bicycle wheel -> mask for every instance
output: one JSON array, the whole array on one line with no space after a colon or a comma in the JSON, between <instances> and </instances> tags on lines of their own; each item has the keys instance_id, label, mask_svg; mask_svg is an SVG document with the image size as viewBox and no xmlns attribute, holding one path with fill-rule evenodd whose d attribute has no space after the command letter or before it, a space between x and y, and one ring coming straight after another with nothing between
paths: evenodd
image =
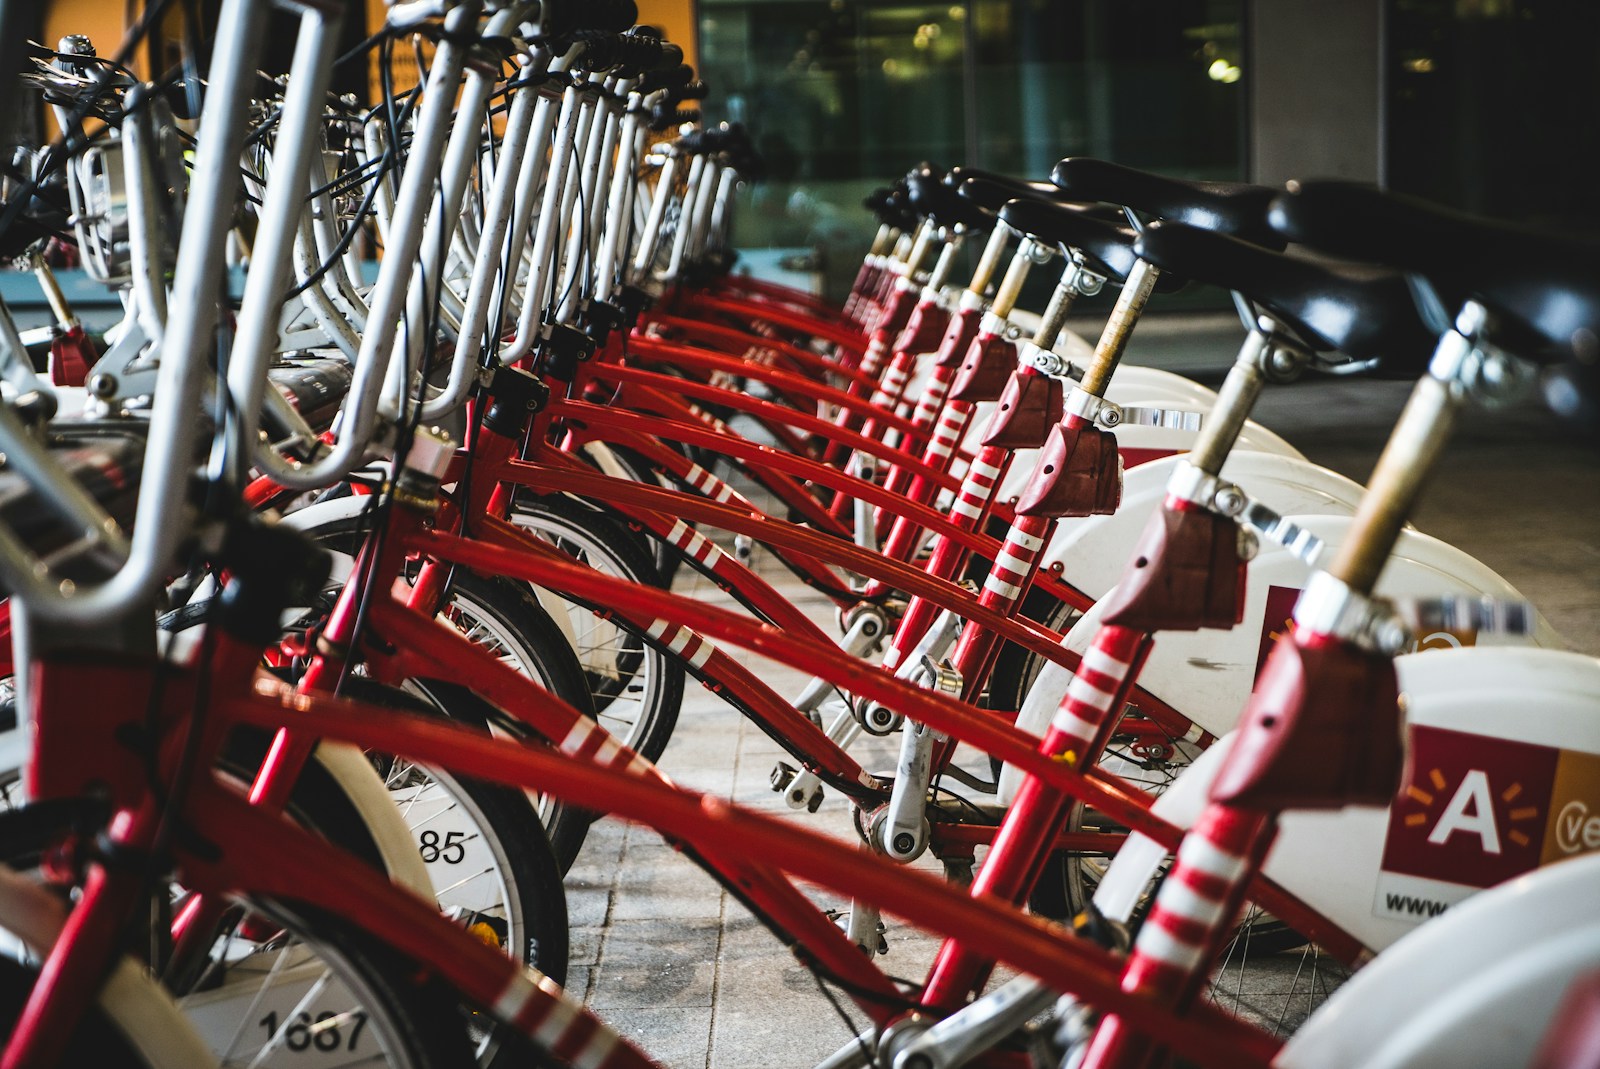
<instances>
[{"instance_id":1,"label":"bicycle wheel","mask_svg":"<svg viewBox=\"0 0 1600 1069\"><path fill-rule=\"evenodd\" d=\"M439 618L584 715L594 716L587 682L576 655L557 623L545 612L525 586L497 577L488 578L457 568L452 579L449 599ZM361 517L343 517L303 531L334 556L333 567L323 604L306 609L307 622L327 612L340 587L348 580L363 530ZM595 816L541 795L530 795L564 874L575 860ZM453 680L409 680L407 687L446 715L482 726L506 722L493 707ZM528 731L508 727L508 733L524 739L532 737Z\"/></svg>"},{"instance_id":2,"label":"bicycle wheel","mask_svg":"<svg viewBox=\"0 0 1600 1069\"><path fill-rule=\"evenodd\" d=\"M652 558L660 584L665 589L669 589L683 560L676 548L646 532L635 533L629 530L630 538ZM682 484L665 476L659 475L651 463L638 453L623 446L607 445L608 449L616 464L626 472L628 479L649 486L665 485L677 489L687 489ZM595 463L594 459L584 456L591 463Z\"/></svg>"},{"instance_id":3,"label":"bicycle wheel","mask_svg":"<svg viewBox=\"0 0 1600 1069\"><path fill-rule=\"evenodd\" d=\"M556 622L543 610L527 587L503 578L485 578L459 569L452 582L451 598L440 618L584 715L594 717L589 688L577 657ZM521 722L504 715L458 682L419 678L407 684L448 715L530 743L537 737ZM545 795L528 794L564 874L576 858L596 816Z\"/></svg>"},{"instance_id":4,"label":"bicycle wheel","mask_svg":"<svg viewBox=\"0 0 1600 1069\"><path fill-rule=\"evenodd\" d=\"M455 993L430 972L406 960L347 923L311 907L279 901L241 899L231 904L203 955L180 969L168 965L161 978L195 1031L224 1067L390 1067L394 1069L465 1069L475 1063ZM33 870L46 851L71 836L80 822L70 803L53 803L0 813L0 860L15 870ZM16 1013L12 996L24 982L30 985L34 961L18 954L20 944L7 939L4 1012ZM145 1064L122 1061L116 1045L97 1033L91 1020L86 1034L117 1064ZM100 1059L69 1060L64 1064L101 1065ZM140 915L162 917L168 912L153 906ZM70 899L72 888L57 887L58 893ZM152 945L136 939L129 945Z\"/></svg>"},{"instance_id":5,"label":"bicycle wheel","mask_svg":"<svg viewBox=\"0 0 1600 1069\"><path fill-rule=\"evenodd\" d=\"M441 912L463 928L559 982L565 983L570 948L563 871L535 812L523 793L384 755L367 754L412 835L412 841L428 871ZM326 814L342 814L349 805L324 772L327 782L314 797L297 783L297 819L342 847L362 832L357 819L344 815L337 838L325 825ZM420 715L449 717L449 712L416 695L359 677L348 679L343 693L351 698ZM258 737L259 750L242 751L243 739L229 752L230 761L252 771L265 756L265 735Z\"/></svg>"},{"instance_id":6,"label":"bicycle wheel","mask_svg":"<svg viewBox=\"0 0 1600 1069\"><path fill-rule=\"evenodd\" d=\"M598 720L615 738L653 762L658 759L668 743L681 708L686 675L681 662L648 645L638 635L576 603L566 602L574 646L589 686ZM511 521L537 534L576 560L605 574L646 585L662 586L654 563L631 532L610 517L565 496L520 496L510 515Z\"/></svg>"}]
</instances>

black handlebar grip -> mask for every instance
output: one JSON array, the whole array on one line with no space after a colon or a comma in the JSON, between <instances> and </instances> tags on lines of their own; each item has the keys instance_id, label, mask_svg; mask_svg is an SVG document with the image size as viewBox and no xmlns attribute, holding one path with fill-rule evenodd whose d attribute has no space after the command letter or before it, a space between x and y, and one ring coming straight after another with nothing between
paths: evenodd
<instances>
[{"instance_id":1,"label":"black handlebar grip","mask_svg":"<svg viewBox=\"0 0 1600 1069\"><path fill-rule=\"evenodd\" d=\"M704 81L693 81L679 90L675 90L672 94L672 100L679 102L704 99L709 94L709 88Z\"/></svg>"},{"instance_id":2,"label":"black handlebar grip","mask_svg":"<svg viewBox=\"0 0 1600 1069\"><path fill-rule=\"evenodd\" d=\"M681 68L687 69L684 62L685 54L681 46L671 42L667 42L662 45L660 58L651 67L651 71L663 71L672 72Z\"/></svg>"},{"instance_id":3,"label":"black handlebar grip","mask_svg":"<svg viewBox=\"0 0 1600 1069\"><path fill-rule=\"evenodd\" d=\"M650 71L659 67L672 68L681 64L683 54L680 47L646 35L617 34L604 32L582 31L573 36L586 46L579 64L588 70L616 70L620 73Z\"/></svg>"},{"instance_id":4,"label":"black handlebar grip","mask_svg":"<svg viewBox=\"0 0 1600 1069\"><path fill-rule=\"evenodd\" d=\"M685 124L697 123L702 119L702 113L697 109L686 109L670 110L662 108L652 110L649 122L650 129L656 132L663 132Z\"/></svg>"},{"instance_id":5,"label":"black handlebar grip","mask_svg":"<svg viewBox=\"0 0 1600 1069\"><path fill-rule=\"evenodd\" d=\"M678 66L669 68L658 68L643 75L634 89L642 94L649 94L663 89L672 90L686 87L694 78L693 68L681 62Z\"/></svg>"},{"instance_id":6,"label":"black handlebar grip","mask_svg":"<svg viewBox=\"0 0 1600 1069\"><path fill-rule=\"evenodd\" d=\"M541 13L540 31L543 36L552 37L564 36L586 30L620 33L637 22L638 12L634 0L544 0Z\"/></svg>"}]
</instances>

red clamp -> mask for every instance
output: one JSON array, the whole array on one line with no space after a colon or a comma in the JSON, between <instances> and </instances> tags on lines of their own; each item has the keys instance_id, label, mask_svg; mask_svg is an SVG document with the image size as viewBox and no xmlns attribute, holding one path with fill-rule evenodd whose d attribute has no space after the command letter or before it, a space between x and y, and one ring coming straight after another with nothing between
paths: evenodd
<instances>
[{"instance_id":1,"label":"red clamp","mask_svg":"<svg viewBox=\"0 0 1600 1069\"><path fill-rule=\"evenodd\" d=\"M1051 427L1041 454L1036 477L1030 482L1017 506L1017 515L1056 517L1080 517L1113 513L1121 502L1122 476L1115 434L1074 418Z\"/></svg>"},{"instance_id":2,"label":"red clamp","mask_svg":"<svg viewBox=\"0 0 1600 1069\"><path fill-rule=\"evenodd\" d=\"M894 285L891 290L883 315L878 324L876 332L885 339L885 344L897 337L905 327L917 302L917 296L915 290Z\"/></svg>"},{"instance_id":3,"label":"red clamp","mask_svg":"<svg viewBox=\"0 0 1600 1069\"><path fill-rule=\"evenodd\" d=\"M1013 371L999 399L998 409L991 420L983 439L983 445L1006 449L1036 448L1044 444L1050 427L1060 421L1064 412L1064 391L1060 381L1025 368L1019 368Z\"/></svg>"},{"instance_id":4,"label":"red clamp","mask_svg":"<svg viewBox=\"0 0 1600 1069\"><path fill-rule=\"evenodd\" d=\"M98 359L98 355L82 326L76 324L52 337L48 361L48 373L52 384L59 386L79 387L85 384L90 368Z\"/></svg>"},{"instance_id":5,"label":"red clamp","mask_svg":"<svg viewBox=\"0 0 1600 1069\"><path fill-rule=\"evenodd\" d=\"M919 300L912 311L906 324L893 345L894 351L915 354L931 352L938 348L949 321L949 313L931 300Z\"/></svg>"},{"instance_id":6,"label":"red clamp","mask_svg":"<svg viewBox=\"0 0 1600 1069\"><path fill-rule=\"evenodd\" d=\"M939 355L937 365L943 367L960 368L977 334L982 315L981 309L973 308L963 308L951 316L937 351Z\"/></svg>"},{"instance_id":7,"label":"red clamp","mask_svg":"<svg viewBox=\"0 0 1600 1069\"><path fill-rule=\"evenodd\" d=\"M970 403L999 400L1012 374L1018 368L1015 345L1001 335L983 334L976 337L966 349L950 393L950 399Z\"/></svg>"},{"instance_id":8,"label":"red clamp","mask_svg":"<svg viewBox=\"0 0 1600 1069\"><path fill-rule=\"evenodd\" d=\"M1191 631L1209 627L1231 629L1242 620L1247 567L1239 552L1239 530L1233 519L1197 507L1178 508L1168 505L1154 513L1135 547L1134 555L1117 588L1109 595L1103 622L1139 631Z\"/></svg>"},{"instance_id":9,"label":"red clamp","mask_svg":"<svg viewBox=\"0 0 1600 1069\"><path fill-rule=\"evenodd\" d=\"M1244 714L1234 744L1212 786L1211 800L1235 807L1272 811L1291 809L1334 809L1352 805L1388 805L1404 778L1406 758L1402 737L1403 719L1392 657L1321 636L1292 634L1276 641Z\"/></svg>"}]
</instances>

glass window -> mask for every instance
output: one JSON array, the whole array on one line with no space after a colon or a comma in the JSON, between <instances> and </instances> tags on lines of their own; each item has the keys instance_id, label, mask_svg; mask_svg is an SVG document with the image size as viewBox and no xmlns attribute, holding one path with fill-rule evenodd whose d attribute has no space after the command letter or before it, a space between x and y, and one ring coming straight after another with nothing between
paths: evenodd
<instances>
[{"instance_id":1,"label":"glass window","mask_svg":"<svg viewBox=\"0 0 1600 1069\"><path fill-rule=\"evenodd\" d=\"M869 225L859 203L868 191L923 159L943 168L963 163L1042 179L1056 160L1070 154L1093 154L1186 177L1235 179L1244 176L1245 65L1241 55L1242 0L964 0L935 4L855 0L701 0L701 62L713 94L706 111L748 124L768 162L771 176L745 193L735 241L739 246L838 250L822 261L830 293L849 285Z\"/></svg>"},{"instance_id":2,"label":"glass window","mask_svg":"<svg viewBox=\"0 0 1600 1069\"><path fill-rule=\"evenodd\" d=\"M1390 187L1477 213L1555 227L1600 230L1600 197L1596 197L1594 171L1600 145L1600 4L1562 0L1392 0L1389 12L1387 146Z\"/></svg>"}]
</instances>

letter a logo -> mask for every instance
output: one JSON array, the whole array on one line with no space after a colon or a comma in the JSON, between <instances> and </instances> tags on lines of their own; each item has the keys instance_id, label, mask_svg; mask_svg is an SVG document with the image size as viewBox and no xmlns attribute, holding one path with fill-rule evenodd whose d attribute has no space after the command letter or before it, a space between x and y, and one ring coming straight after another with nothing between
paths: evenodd
<instances>
[{"instance_id":1,"label":"letter a logo","mask_svg":"<svg viewBox=\"0 0 1600 1069\"><path fill-rule=\"evenodd\" d=\"M1453 833L1460 832L1479 835L1484 853L1498 855L1502 852L1487 775L1482 770L1472 769L1466 773L1434 828L1427 837L1429 842L1438 845L1446 844Z\"/></svg>"}]
</instances>

